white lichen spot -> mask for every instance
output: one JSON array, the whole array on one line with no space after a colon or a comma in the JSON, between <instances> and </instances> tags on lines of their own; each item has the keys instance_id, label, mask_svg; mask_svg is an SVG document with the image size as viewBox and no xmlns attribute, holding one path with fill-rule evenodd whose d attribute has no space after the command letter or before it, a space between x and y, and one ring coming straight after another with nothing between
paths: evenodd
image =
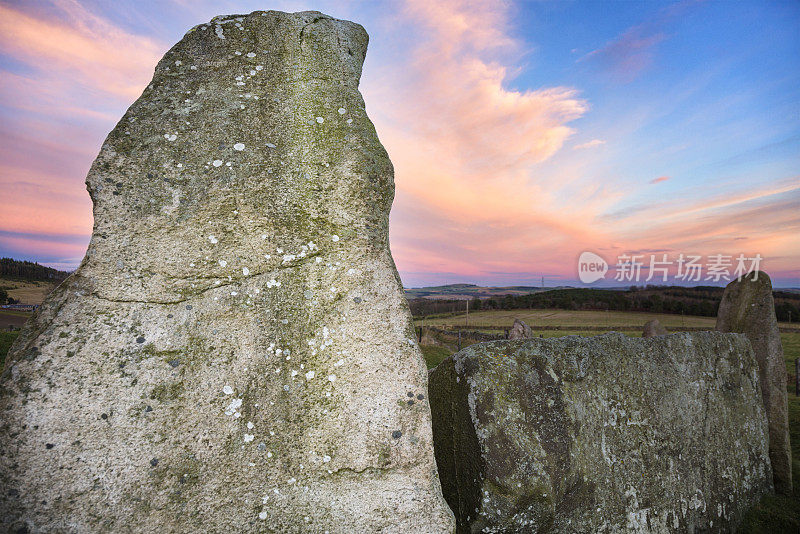
<instances>
[{"instance_id":1,"label":"white lichen spot","mask_svg":"<svg viewBox=\"0 0 800 534\"><path fill-rule=\"evenodd\" d=\"M338 235L332 235L332 241L337 242L338 242L340 238L339 237Z\"/></svg>"},{"instance_id":2,"label":"white lichen spot","mask_svg":"<svg viewBox=\"0 0 800 534\"><path fill-rule=\"evenodd\" d=\"M328 463L331 459L331 457L327 455L323 456L323 461L324 463Z\"/></svg>"},{"instance_id":3,"label":"white lichen spot","mask_svg":"<svg viewBox=\"0 0 800 534\"><path fill-rule=\"evenodd\" d=\"M236 291L232 291L230 292L231 296L237 296L238 294L238 292Z\"/></svg>"},{"instance_id":4,"label":"white lichen spot","mask_svg":"<svg viewBox=\"0 0 800 534\"><path fill-rule=\"evenodd\" d=\"M306 379L309 380L313 379L315 375L315 372L313 371L308 371L305 375Z\"/></svg>"},{"instance_id":5,"label":"white lichen spot","mask_svg":"<svg viewBox=\"0 0 800 534\"><path fill-rule=\"evenodd\" d=\"M335 363L334 364L335 367L338 367L344 365L344 361L342 358Z\"/></svg>"},{"instance_id":6,"label":"white lichen spot","mask_svg":"<svg viewBox=\"0 0 800 534\"><path fill-rule=\"evenodd\" d=\"M233 393L233 390L231 386L227 385L226 384L223 388L223 393L227 395L229 395Z\"/></svg>"},{"instance_id":7,"label":"white lichen spot","mask_svg":"<svg viewBox=\"0 0 800 534\"><path fill-rule=\"evenodd\" d=\"M249 58L252 58L256 56L256 54L252 52L250 52L245 55Z\"/></svg>"},{"instance_id":8,"label":"white lichen spot","mask_svg":"<svg viewBox=\"0 0 800 534\"><path fill-rule=\"evenodd\" d=\"M324 118L322 117L316 117L316 122L320 124L324 123Z\"/></svg>"},{"instance_id":9,"label":"white lichen spot","mask_svg":"<svg viewBox=\"0 0 800 534\"><path fill-rule=\"evenodd\" d=\"M296 481L297 480L293 477L287 480L288 485L289 484L294 484Z\"/></svg>"},{"instance_id":10,"label":"white lichen spot","mask_svg":"<svg viewBox=\"0 0 800 534\"><path fill-rule=\"evenodd\" d=\"M255 70L259 71L263 70L263 66L261 65L257 65L255 68Z\"/></svg>"},{"instance_id":11,"label":"white lichen spot","mask_svg":"<svg viewBox=\"0 0 800 534\"><path fill-rule=\"evenodd\" d=\"M352 118L346 120L347 124L352 124L353 120Z\"/></svg>"},{"instance_id":12,"label":"white lichen spot","mask_svg":"<svg viewBox=\"0 0 800 534\"><path fill-rule=\"evenodd\" d=\"M182 61L181 60L177 60L176 62L175 60L175 66L180 66L182 65Z\"/></svg>"},{"instance_id":13,"label":"white lichen spot","mask_svg":"<svg viewBox=\"0 0 800 534\"><path fill-rule=\"evenodd\" d=\"M247 267L243 267L242 272L244 276L248 276L250 273L249 269Z\"/></svg>"},{"instance_id":14,"label":"white lichen spot","mask_svg":"<svg viewBox=\"0 0 800 534\"><path fill-rule=\"evenodd\" d=\"M220 167L223 163L223 161L218 159L217 159L213 161L212 164L215 167Z\"/></svg>"},{"instance_id":15,"label":"white lichen spot","mask_svg":"<svg viewBox=\"0 0 800 534\"><path fill-rule=\"evenodd\" d=\"M344 108L340 108L339 107L338 112L340 115L344 115L346 113L346 109Z\"/></svg>"},{"instance_id":16,"label":"white lichen spot","mask_svg":"<svg viewBox=\"0 0 800 534\"><path fill-rule=\"evenodd\" d=\"M252 429L254 428L254 424L250 421L248 421L246 425L248 429Z\"/></svg>"},{"instance_id":17,"label":"white lichen spot","mask_svg":"<svg viewBox=\"0 0 800 534\"><path fill-rule=\"evenodd\" d=\"M230 404L226 407L225 414L228 415L232 415L239 412L236 411L242 406L242 398L238 398L232 400Z\"/></svg>"},{"instance_id":18,"label":"white lichen spot","mask_svg":"<svg viewBox=\"0 0 800 534\"><path fill-rule=\"evenodd\" d=\"M267 512L265 511L263 511L258 514L259 519L264 520L267 518Z\"/></svg>"},{"instance_id":19,"label":"white lichen spot","mask_svg":"<svg viewBox=\"0 0 800 534\"><path fill-rule=\"evenodd\" d=\"M208 237L209 241L213 244L217 244L218 243L218 239L213 235L211 235Z\"/></svg>"},{"instance_id":20,"label":"white lichen spot","mask_svg":"<svg viewBox=\"0 0 800 534\"><path fill-rule=\"evenodd\" d=\"M175 134L164 134L164 138L169 141L174 141L177 139L177 135Z\"/></svg>"},{"instance_id":21,"label":"white lichen spot","mask_svg":"<svg viewBox=\"0 0 800 534\"><path fill-rule=\"evenodd\" d=\"M225 35L224 37L222 26L218 25L216 25L215 30L215 32L218 38L223 40L225 39Z\"/></svg>"},{"instance_id":22,"label":"white lichen spot","mask_svg":"<svg viewBox=\"0 0 800 534\"><path fill-rule=\"evenodd\" d=\"M193 70L197 70L198 67L195 65L193 65L189 67L191 68L189 69Z\"/></svg>"},{"instance_id":23,"label":"white lichen spot","mask_svg":"<svg viewBox=\"0 0 800 534\"><path fill-rule=\"evenodd\" d=\"M242 143L237 143L235 144L234 144L233 148L238 151L242 151L245 149L245 145Z\"/></svg>"},{"instance_id":24,"label":"white lichen spot","mask_svg":"<svg viewBox=\"0 0 800 534\"><path fill-rule=\"evenodd\" d=\"M267 146L269 148L276 148L276 145L271 143L266 143L265 146Z\"/></svg>"},{"instance_id":25,"label":"white lichen spot","mask_svg":"<svg viewBox=\"0 0 800 534\"><path fill-rule=\"evenodd\" d=\"M219 260L219 265L224 268L227 264L227 261L225 260Z\"/></svg>"},{"instance_id":26,"label":"white lichen spot","mask_svg":"<svg viewBox=\"0 0 800 534\"><path fill-rule=\"evenodd\" d=\"M272 452L267 452L267 456L268 458L272 458L273 455ZM277 489L275 492L277 493Z\"/></svg>"},{"instance_id":27,"label":"white lichen spot","mask_svg":"<svg viewBox=\"0 0 800 534\"><path fill-rule=\"evenodd\" d=\"M332 374L328 376L328 380L331 382L335 382L337 378L335 374Z\"/></svg>"},{"instance_id":28,"label":"white lichen spot","mask_svg":"<svg viewBox=\"0 0 800 534\"><path fill-rule=\"evenodd\" d=\"M245 433L243 438L244 442L252 442L254 439L254 435Z\"/></svg>"}]
</instances>

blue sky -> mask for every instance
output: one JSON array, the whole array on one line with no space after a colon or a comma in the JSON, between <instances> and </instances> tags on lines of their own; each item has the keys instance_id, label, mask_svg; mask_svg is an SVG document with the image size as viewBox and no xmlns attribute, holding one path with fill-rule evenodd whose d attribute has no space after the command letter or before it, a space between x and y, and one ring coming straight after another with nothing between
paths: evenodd
<instances>
[{"instance_id":1,"label":"blue sky","mask_svg":"<svg viewBox=\"0 0 800 534\"><path fill-rule=\"evenodd\" d=\"M395 164L397 193L391 221L391 242L397 264L406 286L464 282L498 285L536 283L542 275L554 284L575 284L577 255L589 249L612 263L624 253L762 255L776 285L800 287L800 2L499 2L481 1L315 2L93 1L65 0L0 2L0 184L11 201L0 217L0 254L72 268L79 264L91 231L91 206L82 181L106 134L146 85L160 56L190 28L219 14L246 13L257 9L316 10L362 23L372 36L361 85L372 119Z\"/></svg>"}]
</instances>

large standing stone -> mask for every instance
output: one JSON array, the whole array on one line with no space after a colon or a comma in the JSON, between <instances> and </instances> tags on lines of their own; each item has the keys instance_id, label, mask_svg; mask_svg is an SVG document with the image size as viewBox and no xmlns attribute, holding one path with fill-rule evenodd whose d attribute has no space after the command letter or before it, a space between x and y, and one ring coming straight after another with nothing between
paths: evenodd
<instances>
[{"instance_id":1,"label":"large standing stone","mask_svg":"<svg viewBox=\"0 0 800 534\"><path fill-rule=\"evenodd\" d=\"M0 405L0 531L22 528L37 532L451 532L454 519L441 495L433 454L425 369L388 243L388 217L394 191L392 166L366 114L358 86L368 38L362 26L316 13L256 12L246 16L219 17L190 31L159 63L152 82L109 135L86 180L94 205L95 228L82 266L48 298L13 347L3 372Z\"/></svg>"},{"instance_id":2,"label":"large standing stone","mask_svg":"<svg viewBox=\"0 0 800 534\"><path fill-rule=\"evenodd\" d=\"M651 337L663 335L667 335L669 333L667 331L656 318L645 323L643 330L642 337Z\"/></svg>"},{"instance_id":3,"label":"large standing stone","mask_svg":"<svg viewBox=\"0 0 800 534\"><path fill-rule=\"evenodd\" d=\"M429 388L433 415L435 449L444 495L456 514L459 532L657 533L728 532L735 528L744 511L772 488L765 412L760 399L757 365L746 336L705 332L645 338L609 334L592 338L573 337L492 342L473 345L447 359L431 372Z\"/></svg>"},{"instance_id":4,"label":"large standing stone","mask_svg":"<svg viewBox=\"0 0 800 534\"><path fill-rule=\"evenodd\" d=\"M781 493L792 494L792 466L789 436L787 399L787 375L780 335L775 312L771 281L766 273L756 271L730 282L724 291L718 312L716 329L721 332L733 332L745 334L751 342L758 364L762 396L769 423L769 442L775 489Z\"/></svg>"},{"instance_id":5,"label":"large standing stone","mask_svg":"<svg viewBox=\"0 0 800 534\"><path fill-rule=\"evenodd\" d=\"M513 340L525 339L529 339L533 337L533 333L531 328L523 321L519 319L515 319L512 327L509 331L508 335L508 339Z\"/></svg>"}]
</instances>

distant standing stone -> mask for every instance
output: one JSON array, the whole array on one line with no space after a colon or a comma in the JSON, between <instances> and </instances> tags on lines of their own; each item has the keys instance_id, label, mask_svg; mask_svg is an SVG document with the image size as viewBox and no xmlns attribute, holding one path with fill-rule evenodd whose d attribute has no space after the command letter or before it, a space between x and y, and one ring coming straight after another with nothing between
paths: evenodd
<instances>
[{"instance_id":1,"label":"distant standing stone","mask_svg":"<svg viewBox=\"0 0 800 534\"><path fill-rule=\"evenodd\" d=\"M0 532L122 532L451 533L455 521L440 491L433 452L430 413L426 402L408 406L407 391L426 391L427 373L388 243L388 221L394 193L393 166L368 117L358 87L369 36L361 26L316 12L262 12L218 17L191 30L160 60L151 82L106 139L86 179L94 207L94 233L80 268L50 295L28 323L9 353L0 383Z\"/></svg>"},{"instance_id":2,"label":"distant standing stone","mask_svg":"<svg viewBox=\"0 0 800 534\"><path fill-rule=\"evenodd\" d=\"M657 319L652 320L647 322L644 326L642 337L651 337L664 335L668 334L667 330L663 327Z\"/></svg>"},{"instance_id":3,"label":"distant standing stone","mask_svg":"<svg viewBox=\"0 0 800 534\"><path fill-rule=\"evenodd\" d=\"M508 334L508 340L529 339L534 337L532 330L525 322L519 319L515 319L513 325Z\"/></svg>"},{"instance_id":4,"label":"distant standing stone","mask_svg":"<svg viewBox=\"0 0 800 534\"><path fill-rule=\"evenodd\" d=\"M740 279L730 282L725 289L718 311L716 329L721 332L745 333L752 345L758 363L762 395L769 423L770 457L772 464L776 492L788 495L792 493L792 466L789 436L787 396L787 375L779 329L775 312L771 281L766 273L758 271L749 273Z\"/></svg>"}]
</instances>

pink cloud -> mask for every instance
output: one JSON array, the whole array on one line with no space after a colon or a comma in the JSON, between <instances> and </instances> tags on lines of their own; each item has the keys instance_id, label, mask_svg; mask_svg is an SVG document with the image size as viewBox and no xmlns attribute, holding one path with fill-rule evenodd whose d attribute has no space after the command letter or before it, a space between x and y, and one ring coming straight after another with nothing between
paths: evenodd
<instances>
[{"instance_id":1,"label":"pink cloud","mask_svg":"<svg viewBox=\"0 0 800 534\"><path fill-rule=\"evenodd\" d=\"M58 1L55 5L62 11L61 16L50 19L39 18L20 9L0 4L0 51L38 70L52 80L64 75L71 83L78 83L110 94L127 102L137 97L152 74L155 64L166 49L163 45L149 38L128 33L92 13L76 2Z\"/></svg>"},{"instance_id":2,"label":"pink cloud","mask_svg":"<svg viewBox=\"0 0 800 534\"><path fill-rule=\"evenodd\" d=\"M656 178L649 181L650 184L656 184L670 180L670 176L661 176Z\"/></svg>"},{"instance_id":3,"label":"pink cloud","mask_svg":"<svg viewBox=\"0 0 800 534\"><path fill-rule=\"evenodd\" d=\"M574 130L568 124L587 112L588 106L573 88L555 87L532 91L517 91L509 88L511 66L518 57L520 45L508 35L508 12L492 2L432 2L410 1L399 14L408 25L420 29L407 52L399 61L382 67L377 78L365 79L363 90L370 105L370 113L395 165L397 194L392 216L392 247L401 272L423 271L456 272L473 275L492 270L525 269L544 255L533 250L530 235L541 233L540 243L584 239L589 215L575 210L555 210L554 191L550 183L530 178L535 167L561 149Z\"/></svg>"}]
</instances>

